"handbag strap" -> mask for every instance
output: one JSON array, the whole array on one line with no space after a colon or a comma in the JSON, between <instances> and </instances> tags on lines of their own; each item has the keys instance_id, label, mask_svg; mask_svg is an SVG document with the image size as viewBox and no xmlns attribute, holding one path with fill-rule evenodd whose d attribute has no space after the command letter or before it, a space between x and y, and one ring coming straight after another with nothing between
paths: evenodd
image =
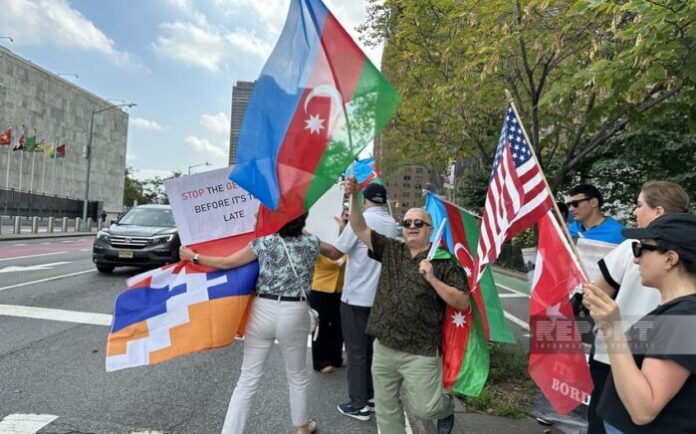
<instances>
[{"instance_id":1,"label":"handbag strap","mask_svg":"<svg viewBox=\"0 0 696 434\"><path fill-rule=\"evenodd\" d=\"M299 276L295 268L293 261L286 244L282 236L278 235L284 248L286 254L291 267L293 272L297 279L300 284L301 282ZM307 304L309 306L307 298L305 293L301 286L300 285L301 294L300 298L303 298Z\"/></svg>"}]
</instances>

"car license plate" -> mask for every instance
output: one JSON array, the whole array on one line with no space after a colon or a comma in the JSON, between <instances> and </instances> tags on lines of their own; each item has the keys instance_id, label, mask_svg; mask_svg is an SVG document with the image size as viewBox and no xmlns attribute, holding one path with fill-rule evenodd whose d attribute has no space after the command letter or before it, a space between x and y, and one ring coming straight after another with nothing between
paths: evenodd
<instances>
[{"instance_id":1,"label":"car license plate","mask_svg":"<svg viewBox=\"0 0 696 434\"><path fill-rule=\"evenodd\" d=\"M118 253L118 257L121 258L133 258L133 251L131 250L119 250Z\"/></svg>"}]
</instances>

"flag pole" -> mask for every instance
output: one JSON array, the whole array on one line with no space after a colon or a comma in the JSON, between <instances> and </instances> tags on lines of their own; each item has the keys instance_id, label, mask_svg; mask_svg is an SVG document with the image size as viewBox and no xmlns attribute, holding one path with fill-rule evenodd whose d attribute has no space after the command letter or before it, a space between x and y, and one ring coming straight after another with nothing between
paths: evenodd
<instances>
[{"instance_id":1,"label":"flag pole","mask_svg":"<svg viewBox=\"0 0 696 434\"><path fill-rule=\"evenodd\" d=\"M23 162L23 156L25 151L23 146L20 150L20 158L19 177L18 190L21 191L22 185ZM25 139L25 145L26 143L26 128L23 124L23 135Z\"/></svg>"},{"instance_id":2,"label":"flag pole","mask_svg":"<svg viewBox=\"0 0 696 434\"><path fill-rule=\"evenodd\" d=\"M8 190L10 189L9 184L10 174L10 170L13 144L15 140L14 136L12 136L10 143L8 147L8 155L6 167L6 189Z\"/></svg>"},{"instance_id":3,"label":"flag pole","mask_svg":"<svg viewBox=\"0 0 696 434\"><path fill-rule=\"evenodd\" d=\"M30 182L29 193L33 193L34 178L35 160L35 154L36 156L35 148L36 144L34 144L34 150L32 150L32 160L31 171Z\"/></svg>"},{"instance_id":4,"label":"flag pole","mask_svg":"<svg viewBox=\"0 0 696 434\"><path fill-rule=\"evenodd\" d=\"M533 158L538 167L545 185L552 199L553 207L558 218L561 223L566 240L568 241L576 260L580 266L580 269L586 281L590 281L588 274L581 260L575 244L570 236L569 230L557 204L554 194L549 185L542 167L540 164L535 151L534 146L530 140L522 121L517 110L511 95L507 89L505 91L509 101L509 103L517 119L520 119L520 127L527 142Z\"/></svg>"},{"instance_id":5,"label":"flag pole","mask_svg":"<svg viewBox=\"0 0 696 434\"><path fill-rule=\"evenodd\" d=\"M51 191L53 195L57 195L56 188L56 183L55 183L57 159L57 144L54 150L53 154L53 158L52 181L52 187ZM56 144L60 142L58 140L56 137Z\"/></svg>"},{"instance_id":6,"label":"flag pole","mask_svg":"<svg viewBox=\"0 0 696 434\"><path fill-rule=\"evenodd\" d=\"M41 182L41 189L40 187L41 194L45 194L45 188L44 190L45 184L46 163L46 152L45 147L49 145L44 144L43 157L42 175Z\"/></svg>"}]
</instances>

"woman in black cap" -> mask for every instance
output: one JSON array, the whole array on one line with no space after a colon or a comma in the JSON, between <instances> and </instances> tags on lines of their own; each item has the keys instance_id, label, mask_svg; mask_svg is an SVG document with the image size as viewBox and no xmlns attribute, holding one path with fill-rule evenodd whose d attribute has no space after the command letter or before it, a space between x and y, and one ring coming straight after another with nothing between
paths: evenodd
<instances>
[{"instance_id":1,"label":"woman in black cap","mask_svg":"<svg viewBox=\"0 0 696 434\"><path fill-rule=\"evenodd\" d=\"M693 328L696 321L696 216L686 213L667 214L654 220L645 228L623 230L624 237L642 240L633 242L633 253L640 268L641 284L659 289L662 303L646 316L637 322L624 334L618 305L596 285L585 284L584 303L605 335L611 364L611 372L603 391L596 411L604 421L607 433L696 433L696 333Z\"/></svg>"}]
</instances>

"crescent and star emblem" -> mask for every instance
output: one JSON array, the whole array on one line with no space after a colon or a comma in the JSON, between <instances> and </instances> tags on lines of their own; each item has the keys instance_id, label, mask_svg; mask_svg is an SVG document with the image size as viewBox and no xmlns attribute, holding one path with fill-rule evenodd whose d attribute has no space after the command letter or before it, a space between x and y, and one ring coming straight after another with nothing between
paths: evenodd
<instances>
[{"instance_id":1,"label":"crescent and star emblem","mask_svg":"<svg viewBox=\"0 0 696 434\"><path fill-rule=\"evenodd\" d=\"M333 113L332 121L343 113L344 102L340 93L334 85L324 84L313 88L304 100L304 113L309 114L309 118L305 120L305 129L309 130L310 134L319 134L321 130L329 127L323 123L327 120L321 118L319 114L314 114L308 113L308 105L315 96L324 95L329 96L331 100L331 108L330 112Z\"/></svg>"}]
</instances>

